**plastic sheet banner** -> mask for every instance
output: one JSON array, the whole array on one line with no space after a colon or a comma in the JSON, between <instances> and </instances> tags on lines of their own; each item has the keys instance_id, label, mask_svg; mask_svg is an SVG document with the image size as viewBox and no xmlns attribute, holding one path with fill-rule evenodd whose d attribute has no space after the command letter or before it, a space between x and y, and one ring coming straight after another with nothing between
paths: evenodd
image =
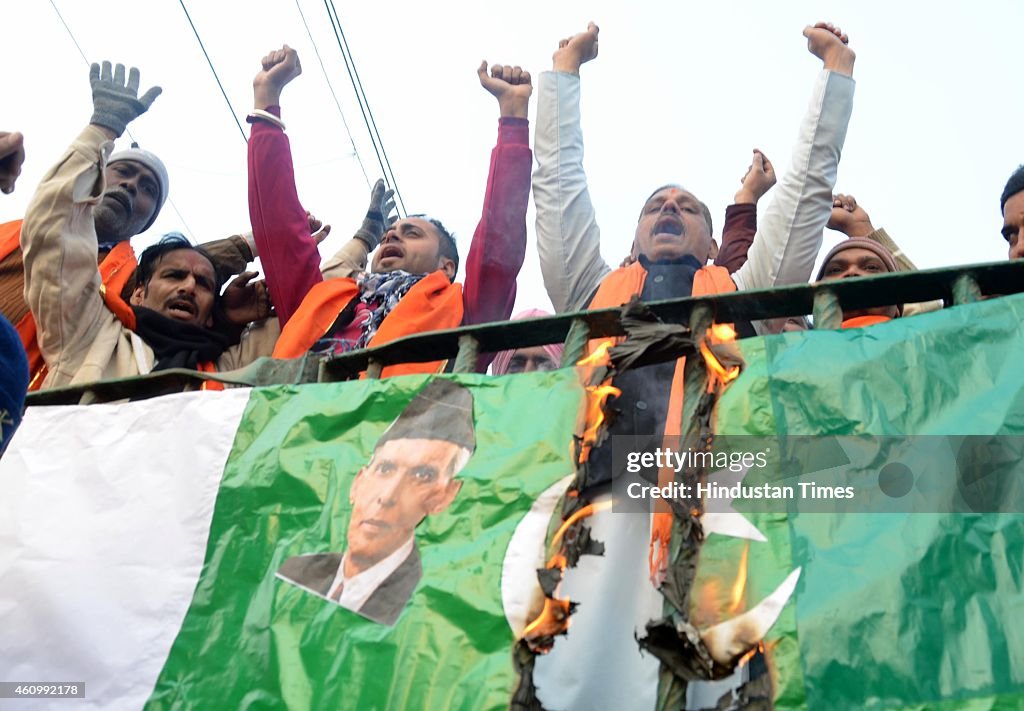
<instances>
[{"instance_id":1,"label":"plastic sheet banner","mask_svg":"<svg viewBox=\"0 0 1024 711\"><path fill-rule=\"evenodd\" d=\"M571 476L573 438L583 394L575 370L497 378L413 376L386 380L185 394L121 405L32 409L0 465L0 662L4 681L84 681L86 708L506 709L516 681L510 650L540 603L535 569L543 564L546 529Z\"/></svg>"},{"instance_id":2,"label":"plastic sheet banner","mask_svg":"<svg viewBox=\"0 0 1024 711\"><path fill-rule=\"evenodd\" d=\"M718 433L772 438L782 435L830 437L847 447L845 436L897 437L924 435L949 441L930 460L906 469L898 487L886 479L885 468L874 471L879 489L894 501L909 501L894 513L848 512L844 513L766 512L763 506L733 504L738 513L717 516L705 543L694 593L694 613L704 626L741 614L771 594L794 571L800 570L794 594L764 641L776 708L879 709L1021 709L1024 703L1024 516L1016 505L1000 512L989 503L974 512L967 503L944 511L933 505L938 488L949 491L947 501L963 503L964 479L984 475L957 465L957 443L972 435L1018 438L1024 434L1024 329L1024 296L982 302L857 330L797 333L739 342L748 367L720 401L716 419ZM865 471L839 467L809 476L822 485L842 486L854 475L863 491ZM928 506L915 506L912 500L923 490Z\"/></svg>"}]
</instances>

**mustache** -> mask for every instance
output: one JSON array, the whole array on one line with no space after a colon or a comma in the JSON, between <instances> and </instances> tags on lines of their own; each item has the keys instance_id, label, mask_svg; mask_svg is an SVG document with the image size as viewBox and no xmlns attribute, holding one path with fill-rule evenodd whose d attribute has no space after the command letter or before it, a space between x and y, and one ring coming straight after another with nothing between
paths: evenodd
<instances>
[{"instance_id":1,"label":"mustache","mask_svg":"<svg viewBox=\"0 0 1024 711\"><path fill-rule=\"evenodd\" d=\"M134 201L129 193L126 191L118 189L112 189L104 192L104 199L109 198L113 199L118 202L130 213L132 210L134 205Z\"/></svg>"}]
</instances>

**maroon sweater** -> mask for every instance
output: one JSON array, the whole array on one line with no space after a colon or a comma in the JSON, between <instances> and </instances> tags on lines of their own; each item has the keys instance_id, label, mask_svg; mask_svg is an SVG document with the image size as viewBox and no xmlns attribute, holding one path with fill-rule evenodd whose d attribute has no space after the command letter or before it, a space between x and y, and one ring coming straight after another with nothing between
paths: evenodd
<instances>
[{"instance_id":1,"label":"maroon sweater","mask_svg":"<svg viewBox=\"0 0 1024 711\"><path fill-rule=\"evenodd\" d=\"M498 140L492 152L482 214L473 237L465 264L466 276L463 292L465 325L505 320L511 316L516 294L516 280L525 258L526 240L526 214L529 195L532 154L528 143L529 123L526 119L500 118ZM248 148L250 216L255 240L282 328L295 312L310 289L322 280L319 251L311 238L306 214L298 199L288 138L279 128L263 121L254 121ZM357 314L349 328L357 329L362 320ZM280 107L268 107L273 114L280 115Z\"/></svg>"}]
</instances>

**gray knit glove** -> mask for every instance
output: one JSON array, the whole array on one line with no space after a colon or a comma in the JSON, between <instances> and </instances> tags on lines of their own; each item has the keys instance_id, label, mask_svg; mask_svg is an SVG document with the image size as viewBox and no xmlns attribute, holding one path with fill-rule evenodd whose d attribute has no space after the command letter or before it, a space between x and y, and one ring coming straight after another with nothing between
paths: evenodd
<instances>
[{"instance_id":1,"label":"gray knit glove","mask_svg":"<svg viewBox=\"0 0 1024 711\"><path fill-rule=\"evenodd\" d=\"M372 189L369 207L361 226L354 236L364 242L371 252L377 247L387 228L397 219L397 215L391 215L391 211L395 209L394 190L385 189L385 182L379 178Z\"/></svg>"},{"instance_id":2,"label":"gray knit glove","mask_svg":"<svg viewBox=\"0 0 1024 711\"><path fill-rule=\"evenodd\" d=\"M92 89L94 111L90 122L109 129L119 136L123 133L128 123L147 111L162 89L157 86L152 87L142 97L138 97L140 77L139 70L133 66L130 70L127 84L125 84L125 66L117 63L112 74L110 61L104 61L101 69L100 65L93 63L90 69L90 82Z\"/></svg>"}]
</instances>

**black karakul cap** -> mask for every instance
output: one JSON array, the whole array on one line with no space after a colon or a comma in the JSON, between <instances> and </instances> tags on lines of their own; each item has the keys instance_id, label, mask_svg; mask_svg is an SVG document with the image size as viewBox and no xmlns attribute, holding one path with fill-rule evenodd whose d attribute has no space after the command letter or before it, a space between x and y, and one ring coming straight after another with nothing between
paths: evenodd
<instances>
[{"instance_id":1,"label":"black karakul cap","mask_svg":"<svg viewBox=\"0 0 1024 711\"><path fill-rule=\"evenodd\" d=\"M451 442L467 449L471 452L475 450L475 439L473 415L473 399L469 390L460 384L445 379L434 379L421 390L381 436L376 446L392 440L405 439L433 439Z\"/></svg>"}]
</instances>

